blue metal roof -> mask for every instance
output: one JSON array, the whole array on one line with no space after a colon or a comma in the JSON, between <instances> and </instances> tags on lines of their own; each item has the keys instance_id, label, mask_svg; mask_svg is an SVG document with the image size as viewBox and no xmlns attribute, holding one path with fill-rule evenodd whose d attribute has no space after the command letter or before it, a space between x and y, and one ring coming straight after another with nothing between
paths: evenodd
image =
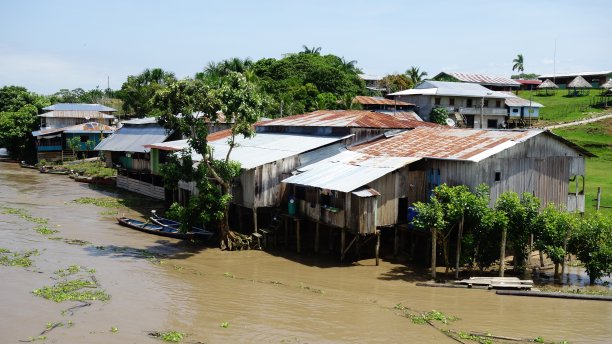
<instances>
[{"instance_id":1,"label":"blue metal roof","mask_svg":"<svg viewBox=\"0 0 612 344\"><path fill-rule=\"evenodd\" d=\"M171 133L171 132L160 126L155 124L149 125L125 125L114 133L114 134L105 139L96 146L93 150L100 151L110 151L133 152L147 152L151 149L143 147L146 145L165 141Z\"/></svg>"},{"instance_id":2,"label":"blue metal roof","mask_svg":"<svg viewBox=\"0 0 612 344\"><path fill-rule=\"evenodd\" d=\"M110 112L114 112L118 110L99 104L70 103L58 103L53 105L43 108L43 110L50 111L91 111Z\"/></svg>"}]
</instances>

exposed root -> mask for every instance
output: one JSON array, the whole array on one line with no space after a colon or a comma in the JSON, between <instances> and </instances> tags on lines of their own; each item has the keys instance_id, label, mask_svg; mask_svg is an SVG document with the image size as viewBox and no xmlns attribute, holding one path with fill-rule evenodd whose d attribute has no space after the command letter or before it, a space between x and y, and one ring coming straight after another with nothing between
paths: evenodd
<instances>
[{"instance_id":1,"label":"exposed root","mask_svg":"<svg viewBox=\"0 0 612 344\"><path fill-rule=\"evenodd\" d=\"M222 250L239 250L260 249L259 242L253 235L247 235L232 231L233 230L226 230L221 237L220 242L220 246Z\"/></svg>"}]
</instances>

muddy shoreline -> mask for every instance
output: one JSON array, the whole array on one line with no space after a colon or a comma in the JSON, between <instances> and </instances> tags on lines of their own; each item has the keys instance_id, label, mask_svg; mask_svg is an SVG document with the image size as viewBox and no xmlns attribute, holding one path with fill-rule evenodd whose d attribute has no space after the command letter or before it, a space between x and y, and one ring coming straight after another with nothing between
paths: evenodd
<instances>
[{"instance_id":1,"label":"muddy shoreline","mask_svg":"<svg viewBox=\"0 0 612 344\"><path fill-rule=\"evenodd\" d=\"M214 248L191 245L178 240L158 237L120 227L115 222L113 211L136 217L146 214L153 204L147 203L135 208L108 209L70 202L80 197L103 197L109 194L61 176L41 175L35 170L20 169L17 164L0 163L0 206L25 209L34 217L48 219L48 227L58 231L50 237L33 231L36 224L14 214L0 214L0 246L15 251L38 249L40 254L32 258L33 264L30 268L0 266L3 293L0 298L5 321L0 322L0 336L3 343L15 343L39 335L51 323L61 322L65 324L46 333L44 342L55 343L79 342L96 343L161 343L158 339L148 336L147 332L175 330L188 334L184 343L268 342L273 343L404 343L408 342L441 343L455 342L431 326L415 324L394 306L400 304L419 312L437 310L461 319L442 327L455 331L492 333L503 336L526 338L541 337L548 341L580 343L602 343L612 337L612 305L608 302L496 296L490 291L416 287L415 283L424 279L421 275L405 265L384 260L376 267L372 258L341 266L329 257L308 257L286 252L268 253L260 251L224 252ZM95 270L95 276L101 288L111 296L110 301L93 301L91 306L75 309L72 315L61 312L80 303L75 301L55 303L32 294L32 290L58 282L54 272L74 264ZM87 244L69 244L65 239L77 239Z\"/></svg>"}]
</instances>

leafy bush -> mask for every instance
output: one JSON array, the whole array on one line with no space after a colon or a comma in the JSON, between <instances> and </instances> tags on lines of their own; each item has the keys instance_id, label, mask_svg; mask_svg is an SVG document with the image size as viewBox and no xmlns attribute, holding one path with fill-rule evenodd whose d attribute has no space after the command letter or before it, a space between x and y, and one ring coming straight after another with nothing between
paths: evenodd
<instances>
[{"instance_id":1,"label":"leafy bush","mask_svg":"<svg viewBox=\"0 0 612 344\"><path fill-rule=\"evenodd\" d=\"M448 118L448 113L447 109L440 107L434 107L430 113L430 118L431 122L437 123L439 124L446 125L446 121Z\"/></svg>"}]
</instances>

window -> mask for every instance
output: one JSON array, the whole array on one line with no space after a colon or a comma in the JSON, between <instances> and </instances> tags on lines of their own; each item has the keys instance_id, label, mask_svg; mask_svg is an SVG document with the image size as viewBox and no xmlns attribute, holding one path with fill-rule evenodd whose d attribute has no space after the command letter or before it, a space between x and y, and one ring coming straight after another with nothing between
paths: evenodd
<instances>
[{"instance_id":1,"label":"window","mask_svg":"<svg viewBox=\"0 0 612 344\"><path fill-rule=\"evenodd\" d=\"M497 120L495 119L488 119L487 122L487 128L497 128Z\"/></svg>"},{"instance_id":2,"label":"window","mask_svg":"<svg viewBox=\"0 0 612 344\"><path fill-rule=\"evenodd\" d=\"M467 105L465 106L470 107L474 106L473 105L472 101L473 103L473 100L471 99L467 99Z\"/></svg>"},{"instance_id":3,"label":"window","mask_svg":"<svg viewBox=\"0 0 612 344\"><path fill-rule=\"evenodd\" d=\"M449 104L450 106L454 106L455 104L455 99L453 98L449 98Z\"/></svg>"},{"instance_id":4,"label":"window","mask_svg":"<svg viewBox=\"0 0 612 344\"><path fill-rule=\"evenodd\" d=\"M500 182L501 180L501 172L495 172L495 180L496 182Z\"/></svg>"},{"instance_id":5,"label":"window","mask_svg":"<svg viewBox=\"0 0 612 344\"><path fill-rule=\"evenodd\" d=\"M441 98L440 97L436 97L435 100L435 105L440 105L441 101Z\"/></svg>"},{"instance_id":6,"label":"window","mask_svg":"<svg viewBox=\"0 0 612 344\"><path fill-rule=\"evenodd\" d=\"M88 141L89 140L89 136L85 135L81 135L83 136L80 136L80 142L84 143Z\"/></svg>"},{"instance_id":7,"label":"window","mask_svg":"<svg viewBox=\"0 0 612 344\"><path fill-rule=\"evenodd\" d=\"M500 100L496 100L495 105L497 108L501 107L501 101Z\"/></svg>"},{"instance_id":8,"label":"window","mask_svg":"<svg viewBox=\"0 0 612 344\"><path fill-rule=\"evenodd\" d=\"M513 108L512 111L514 113L518 113L519 111L519 109L517 108Z\"/></svg>"},{"instance_id":9,"label":"window","mask_svg":"<svg viewBox=\"0 0 612 344\"><path fill-rule=\"evenodd\" d=\"M483 103L483 107L488 107L489 105L489 101L488 100L484 100Z\"/></svg>"}]
</instances>

